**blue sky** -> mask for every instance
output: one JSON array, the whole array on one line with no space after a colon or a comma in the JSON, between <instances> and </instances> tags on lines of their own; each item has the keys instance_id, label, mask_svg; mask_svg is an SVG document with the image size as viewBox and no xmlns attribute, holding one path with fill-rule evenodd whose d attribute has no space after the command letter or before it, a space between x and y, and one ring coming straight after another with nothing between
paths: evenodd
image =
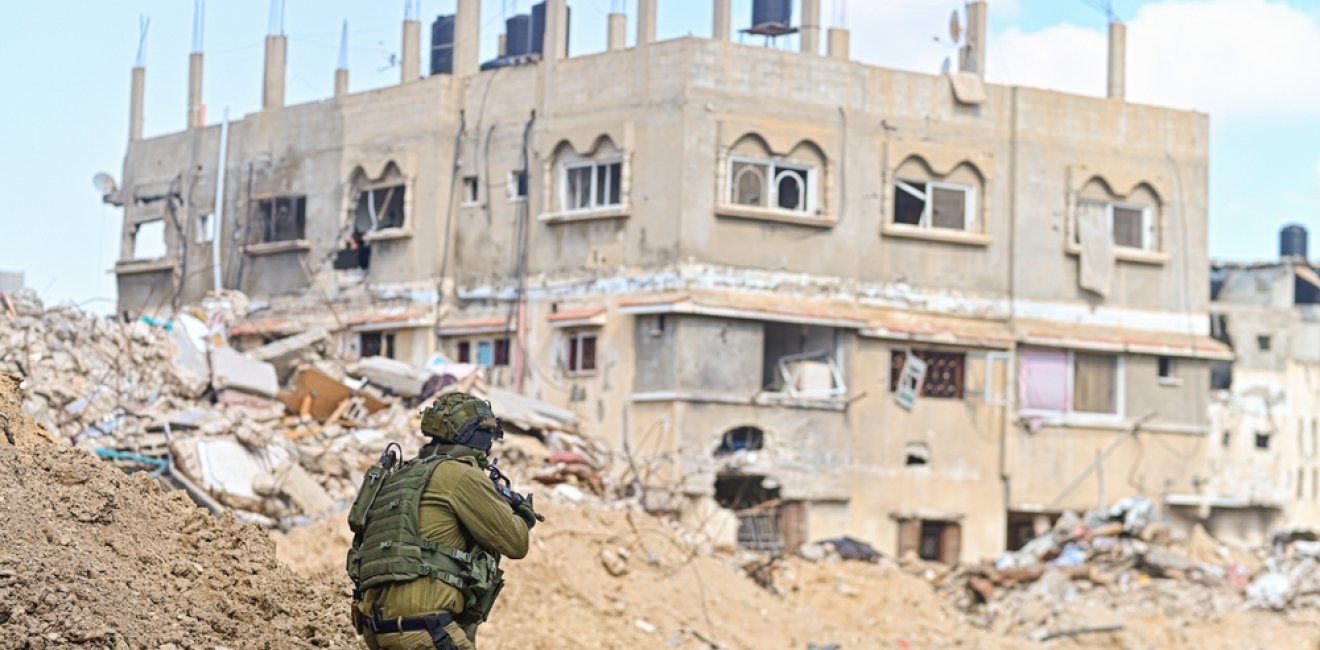
<instances>
[{"instance_id":1,"label":"blue sky","mask_svg":"<svg viewBox=\"0 0 1320 650\"><path fill-rule=\"evenodd\" d=\"M147 45L146 136L180 130L184 124L186 68L191 39L193 4L190 0L74 0L70 2L12 2L0 27L0 72L8 91L0 107L0 169L10 191L0 210L0 270L25 270L28 284L50 301L74 301L102 312L112 306L120 221L118 210L102 205L90 179L99 170L119 177L127 134L129 77L136 51L139 14L151 16ZM1129 23L1129 99L1196 109L1211 114L1210 253L1214 258L1265 259L1275 255L1277 229L1292 220L1320 232L1320 2L1272 0L1113 0L1114 13ZM1106 0L990 0L991 39L987 73L991 80L1101 95L1104 89ZM300 103L330 96L342 20L349 22L351 88L355 91L395 83L399 72L389 64L398 47L404 1L287 0L285 30L290 39L287 102ZM210 0L206 10L204 95L209 122L217 122L225 105L238 117L259 107L263 42L269 15L267 0ZM935 41L960 0L847 0L844 19L853 33L853 57L873 64L935 72L951 47ZM572 11L571 56L604 49L604 15L615 5L633 15L635 0L569 0ZM661 0L660 38L710 34L709 0ZM483 0L483 55L494 53L502 0ZM454 0L420 0L423 23L452 10ZM751 0L734 0L734 25L746 25ZM826 24L835 21L834 0L822 0ZM517 0L520 11L533 0Z\"/></svg>"}]
</instances>

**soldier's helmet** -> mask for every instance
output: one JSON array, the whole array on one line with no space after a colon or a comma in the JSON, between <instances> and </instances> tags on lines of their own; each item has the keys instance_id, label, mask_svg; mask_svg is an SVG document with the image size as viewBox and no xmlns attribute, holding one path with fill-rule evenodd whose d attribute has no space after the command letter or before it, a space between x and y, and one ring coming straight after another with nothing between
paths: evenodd
<instances>
[{"instance_id":1,"label":"soldier's helmet","mask_svg":"<svg viewBox=\"0 0 1320 650\"><path fill-rule=\"evenodd\" d=\"M460 441L464 433L473 429L484 429L493 431L500 428L499 422L495 417L488 402L462 392L454 392L443 395L422 412L421 430L424 435L446 441Z\"/></svg>"}]
</instances>

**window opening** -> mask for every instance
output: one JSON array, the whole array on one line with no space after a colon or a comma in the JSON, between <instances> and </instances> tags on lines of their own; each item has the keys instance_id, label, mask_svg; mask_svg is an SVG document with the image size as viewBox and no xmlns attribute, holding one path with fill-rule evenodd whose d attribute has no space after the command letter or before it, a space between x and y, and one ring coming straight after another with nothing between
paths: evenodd
<instances>
[{"instance_id":1,"label":"window opening","mask_svg":"<svg viewBox=\"0 0 1320 650\"><path fill-rule=\"evenodd\" d=\"M1257 335L1257 341L1258 349L1263 352L1272 350L1272 337L1269 335Z\"/></svg>"},{"instance_id":2,"label":"window opening","mask_svg":"<svg viewBox=\"0 0 1320 650\"><path fill-rule=\"evenodd\" d=\"M923 442L912 442L905 444L905 466L912 467L919 467L929 465L931 460L929 447Z\"/></svg>"},{"instance_id":3,"label":"window opening","mask_svg":"<svg viewBox=\"0 0 1320 650\"><path fill-rule=\"evenodd\" d=\"M371 252L371 246L366 240L363 232L356 230L346 240L344 248L337 251L333 264L333 269L345 271L356 269L365 269L369 268Z\"/></svg>"},{"instance_id":4,"label":"window opening","mask_svg":"<svg viewBox=\"0 0 1320 650\"><path fill-rule=\"evenodd\" d=\"M714 456L725 455L740 451L750 451L762 449L764 441L764 434L759 428L747 426L731 429L723 434L720 445L715 449Z\"/></svg>"},{"instance_id":5,"label":"window opening","mask_svg":"<svg viewBox=\"0 0 1320 650\"><path fill-rule=\"evenodd\" d=\"M509 199L514 200L525 199L528 195L528 178L526 170L515 170L509 172L508 187Z\"/></svg>"},{"instance_id":6,"label":"window opening","mask_svg":"<svg viewBox=\"0 0 1320 650\"><path fill-rule=\"evenodd\" d=\"M475 176L467 176L462 179L463 195L463 203L467 205L479 204L479 179Z\"/></svg>"},{"instance_id":7,"label":"window opening","mask_svg":"<svg viewBox=\"0 0 1320 650\"><path fill-rule=\"evenodd\" d=\"M589 162L564 166L564 203L566 211L581 211L614 207L621 204L621 180L622 162Z\"/></svg>"},{"instance_id":8,"label":"window opening","mask_svg":"<svg viewBox=\"0 0 1320 650\"><path fill-rule=\"evenodd\" d=\"M949 564L957 564L960 554L961 532L959 523L935 520L908 519L899 522L899 540L898 549L900 557L910 552L918 555L921 559Z\"/></svg>"},{"instance_id":9,"label":"window opening","mask_svg":"<svg viewBox=\"0 0 1320 650\"><path fill-rule=\"evenodd\" d=\"M920 227L970 231L975 211L975 196L973 188L964 185L939 182L921 182L898 179L895 183L894 223Z\"/></svg>"},{"instance_id":10,"label":"window opening","mask_svg":"<svg viewBox=\"0 0 1320 650\"><path fill-rule=\"evenodd\" d=\"M215 235L214 231L216 222L213 213L208 213L197 216L195 227L195 242L199 244L213 242Z\"/></svg>"},{"instance_id":11,"label":"window opening","mask_svg":"<svg viewBox=\"0 0 1320 650\"><path fill-rule=\"evenodd\" d=\"M477 346L476 361L477 365L489 367L493 364L494 359L493 350L493 346L491 341L478 341Z\"/></svg>"},{"instance_id":12,"label":"window opening","mask_svg":"<svg viewBox=\"0 0 1320 650\"><path fill-rule=\"evenodd\" d=\"M457 343L456 350L456 363L471 363L471 343L467 341L461 341Z\"/></svg>"},{"instance_id":13,"label":"window opening","mask_svg":"<svg viewBox=\"0 0 1320 650\"><path fill-rule=\"evenodd\" d=\"M1255 448L1263 450L1269 449L1271 435L1267 432L1257 432L1255 435Z\"/></svg>"},{"instance_id":14,"label":"window opening","mask_svg":"<svg viewBox=\"0 0 1320 650\"><path fill-rule=\"evenodd\" d=\"M1079 223L1088 214L1095 212L1103 212L1115 246L1125 248L1140 250L1152 250L1156 247L1152 209L1148 206L1125 203L1082 199L1077 202L1077 212L1075 221ZM1077 242L1078 228L1074 227L1074 242Z\"/></svg>"},{"instance_id":15,"label":"window opening","mask_svg":"<svg viewBox=\"0 0 1320 650\"><path fill-rule=\"evenodd\" d=\"M364 189L358 192L355 211L354 226L356 231L366 233L394 228L404 227L404 201L406 189L403 183Z\"/></svg>"},{"instance_id":16,"label":"window opening","mask_svg":"<svg viewBox=\"0 0 1320 650\"><path fill-rule=\"evenodd\" d=\"M279 196L256 200L256 229L254 233L256 240L250 243L264 243L301 240L305 238L305 230L306 216L305 212L306 196Z\"/></svg>"},{"instance_id":17,"label":"window opening","mask_svg":"<svg viewBox=\"0 0 1320 650\"><path fill-rule=\"evenodd\" d=\"M1300 467L1297 469L1296 493L1296 498L1300 500L1304 495L1305 469Z\"/></svg>"},{"instance_id":18,"label":"window opening","mask_svg":"<svg viewBox=\"0 0 1320 650\"><path fill-rule=\"evenodd\" d=\"M392 333L370 332L360 333L359 345L360 357L364 358L376 356L382 356L395 359L395 345L396 335Z\"/></svg>"},{"instance_id":19,"label":"window opening","mask_svg":"<svg viewBox=\"0 0 1320 650\"><path fill-rule=\"evenodd\" d=\"M651 321L651 325L648 333L652 336L658 337L664 334L666 326L666 318L665 314L657 314Z\"/></svg>"},{"instance_id":20,"label":"window opening","mask_svg":"<svg viewBox=\"0 0 1320 650\"><path fill-rule=\"evenodd\" d=\"M1120 415L1121 379L1119 357L1112 355L1039 348L1022 348L1020 354L1021 370L1019 377L1021 403L1024 411L1110 415Z\"/></svg>"},{"instance_id":21,"label":"window opening","mask_svg":"<svg viewBox=\"0 0 1320 650\"><path fill-rule=\"evenodd\" d=\"M1171 357L1161 356L1158 359L1158 374L1159 378L1168 379L1173 377L1173 361Z\"/></svg>"},{"instance_id":22,"label":"window opening","mask_svg":"<svg viewBox=\"0 0 1320 650\"><path fill-rule=\"evenodd\" d=\"M812 187L814 180L814 168L810 166L749 158L735 157L730 159L729 170L729 203L733 204L811 214L814 210Z\"/></svg>"},{"instance_id":23,"label":"window opening","mask_svg":"<svg viewBox=\"0 0 1320 650\"><path fill-rule=\"evenodd\" d=\"M134 226L132 248L132 259L141 260L164 258L167 254L165 222L162 218L138 223Z\"/></svg>"},{"instance_id":24,"label":"window opening","mask_svg":"<svg viewBox=\"0 0 1320 650\"><path fill-rule=\"evenodd\" d=\"M782 392L795 397L826 399L838 397L847 393L841 365L837 357L838 343L837 329L829 327L779 323L764 323L762 385L768 392Z\"/></svg>"},{"instance_id":25,"label":"window opening","mask_svg":"<svg viewBox=\"0 0 1320 650\"><path fill-rule=\"evenodd\" d=\"M594 372L596 368L596 349L597 337L596 333L580 332L570 332L566 340L567 350L567 371L571 374L584 374Z\"/></svg>"},{"instance_id":26,"label":"window opening","mask_svg":"<svg viewBox=\"0 0 1320 650\"><path fill-rule=\"evenodd\" d=\"M966 354L959 352L939 352L927 350L910 350L901 348L891 350L890 391L896 393L900 390L903 371L910 354L925 363L925 371L921 381L919 396L924 397L955 399L962 399L964 395L966 360Z\"/></svg>"},{"instance_id":27,"label":"window opening","mask_svg":"<svg viewBox=\"0 0 1320 650\"><path fill-rule=\"evenodd\" d=\"M492 365L498 367L507 366L509 363L509 358L510 344L509 339L506 337L493 340L493 358Z\"/></svg>"}]
</instances>

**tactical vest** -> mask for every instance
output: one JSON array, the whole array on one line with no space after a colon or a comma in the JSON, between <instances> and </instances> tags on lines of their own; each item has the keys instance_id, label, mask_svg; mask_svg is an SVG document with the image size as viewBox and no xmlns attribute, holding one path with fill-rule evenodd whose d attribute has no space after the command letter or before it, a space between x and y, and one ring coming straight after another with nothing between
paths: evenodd
<instances>
[{"instance_id":1,"label":"tactical vest","mask_svg":"<svg viewBox=\"0 0 1320 650\"><path fill-rule=\"evenodd\" d=\"M503 573L498 566L498 557L475 545L467 550L455 549L420 536L420 504L422 496L435 470L443 462L456 459L449 456L433 456L407 462L396 466L374 465L367 473L349 514L348 521L354 537L347 559L347 570L358 594L375 587L426 578L440 580L459 590L464 597L464 611L455 617L463 625L485 622L503 583Z\"/></svg>"}]
</instances>

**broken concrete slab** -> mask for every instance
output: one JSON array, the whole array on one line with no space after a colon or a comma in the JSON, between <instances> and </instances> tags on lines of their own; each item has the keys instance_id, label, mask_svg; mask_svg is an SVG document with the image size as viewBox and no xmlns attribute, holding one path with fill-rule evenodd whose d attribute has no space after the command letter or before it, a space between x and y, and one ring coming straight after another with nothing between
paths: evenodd
<instances>
[{"instance_id":1,"label":"broken concrete slab","mask_svg":"<svg viewBox=\"0 0 1320 650\"><path fill-rule=\"evenodd\" d=\"M416 368L406 363L385 357L376 356L362 359L349 368L351 374L363 376L374 385L404 397L415 397L421 394L423 387L432 375L431 371Z\"/></svg>"},{"instance_id":2,"label":"broken concrete slab","mask_svg":"<svg viewBox=\"0 0 1320 650\"><path fill-rule=\"evenodd\" d=\"M315 328L302 333L280 339L245 352L249 358L270 363L274 366L280 381L287 381L300 365L320 359L330 348L330 340L328 332L321 328Z\"/></svg>"},{"instance_id":3,"label":"broken concrete slab","mask_svg":"<svg viewBox=\"0 0 1320 650\"><path fill-rule=\"evenodd\" d=\"M266 397L273 397L279 392L279 384L275 369L272 364L249 358L230 347L222 347L211 351L212 385L218 391L231 389Z\"/></svg>"}]
</instances>

